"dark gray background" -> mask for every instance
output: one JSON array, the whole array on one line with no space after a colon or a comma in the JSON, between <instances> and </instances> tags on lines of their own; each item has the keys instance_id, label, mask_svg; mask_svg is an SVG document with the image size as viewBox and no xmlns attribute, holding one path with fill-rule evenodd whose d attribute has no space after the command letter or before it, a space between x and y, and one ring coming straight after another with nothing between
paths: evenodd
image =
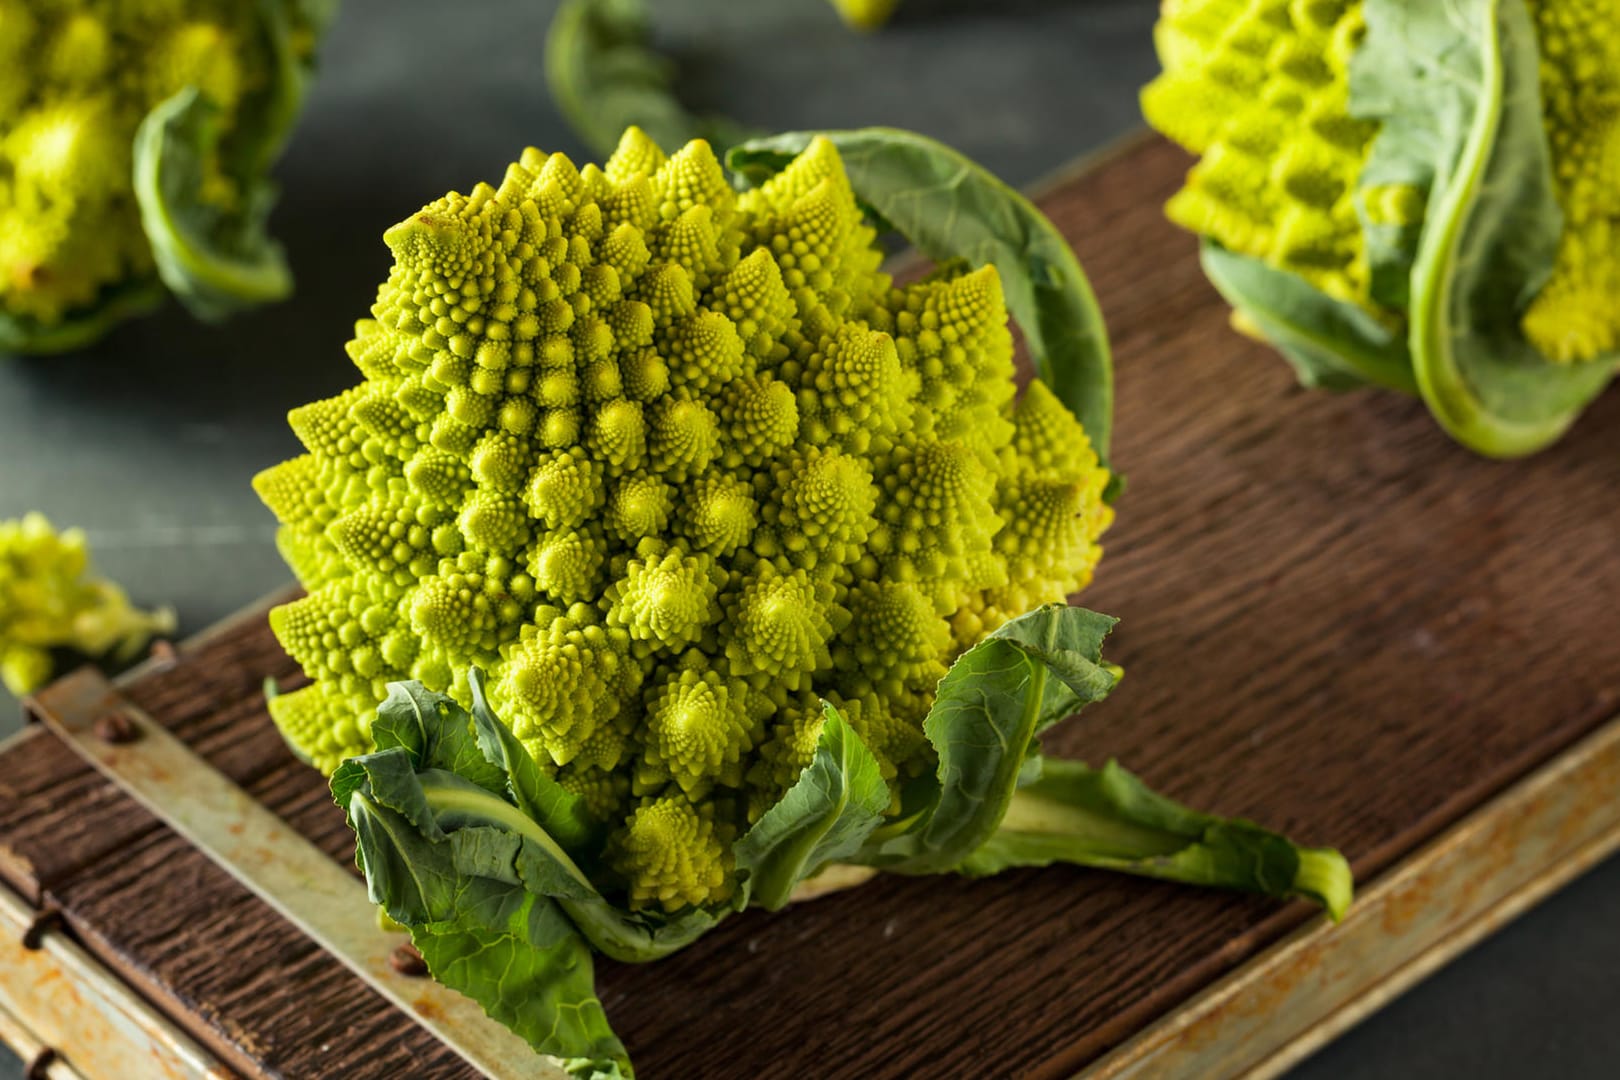
<instances>
[{"instance_id":1,"label":"dark gray background","mask_svg":"<svg viewBox=\"0 0 1620 1080\"><path fill-rule=\"evenodd\" d=\"M272 545L272 522L247 485L253 472L299 451L283 420L287 408L336 391L358 379L341 348L391 262L379 234L433 196L498 176L526 143L589 159L548 102L541 65L544 35L554 4L534 0L446 4L439 0L349 0L326 48L323 74L280 174L285 192L275 220L299 279L297 299L215 329L196 325L174 310L123 328L88 354L0 364L0 519L34 509L89 531L99 566L145 603L172 603L189 634L288 581ZM665 0L657 5L661 40L702 69L687 85L700 103L765 128L889 125L913 128L951 142L1016 184L1027 184L1138 124L1134 90L1154 73L1151 0L974 3L969 0L910 0L888 31L868 39L846 33L823 0ZM1614 1077L1620 1060L1620 860L1611 860L1300 1067L1301 1080L1388 1076ZM0 690L0 736L14 727L15 707ZM0 1049L0 1080L15 1080L21 1071Z\"/></svg>"}]
</instances>

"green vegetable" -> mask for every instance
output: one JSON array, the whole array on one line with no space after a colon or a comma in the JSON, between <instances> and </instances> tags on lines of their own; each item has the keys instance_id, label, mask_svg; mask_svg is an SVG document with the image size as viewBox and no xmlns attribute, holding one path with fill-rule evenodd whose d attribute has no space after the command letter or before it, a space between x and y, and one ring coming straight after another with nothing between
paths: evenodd
<instances>
[{"instance_id":1,"label":"green vegetable","mask_svg":"<svg viewBox=\"0 0 1620 1080\"><path fill-rule=\"evenodd\" d=\"M490 672L493 704L544 771L585 799L640 907L678 908L725 898L738 886L728 843L779 799L810 761L830 701L876 756L888 803L932 764L922 723L951 659L1010 618L1088 584L1112 510L1101 499L1111 477L1060 397L1075 398L1080 367L1055 367L1016 402L1011 339L998 264L953 265L926 281L895 288L832 139L816 139L760 187L738 194L701 141L669 157L633 128L603 170L530 151L496 188L443 198L387 232L397 265L348 350L367 380L341 396L294 410L291 423L310 453L262 473L255 486L283 523L280 543L311 595L272 613L273 628L313 682L269 706L294 748L323 769L371 748L370 716L389 683L407 678L474 703L459 675L477 664ZM962 225L925 234L942 249L993 253L978 215L1013 204L971 163L915 136L895 137L900 164L884 170L876 145L861 149L862 173L886 179L863 193L909 226L900 176L968 172L961 209L932 194L928 206ZM1076 318L1076 340L1101 342L1094 306L1052 303ZM1106 429L1107 401L1083 403ZM1021 290L1029 266L1018 261L1008 281ZM1068 285L1086 290L1070 256Z\"/></svg>"},{"instance_id":2,"label":"green vegetable","mask_svg":"<svg viewBox=\"0 0 1620 1080\"><path fill-rule=\"evenodd\" d=\"M1329 5L1185 0L1167 4L1156 34L1166 72L1143 92L1144 111L1155 126L1202 156L1168 210L1173 220L1205 235L1204 267L1247 326L1278 345L1308 383L1337 387L1367 383L1420 393L1440 423L1460 442L1484 454L1505 457L1531 453L1557 440L1620 367L1620 156L1620 32L1597 10L1573 0L1470 0L1444 5L1375 0Z\"/></svg>"},{"instance_id":3,"label":"green vegetable","mask_svg":"<svg viewBox=\"0 0 1620 1080\"><path fill-rule=\"evenodd\" d=\"M333 12L325 0L260 0L250 3L193 0L157 5L85 0L0 0L0 352L52 352L83 346L123 319L152 308L168 289L198 317L213 319L290 294L292 284L281 253L264 228L274 194L267 173L292 130L311 74L315 44Z\"/></svg>"},{"instance_id":4,"label":"green vegetable","mask_svg":"<svg viewBox=\"0 0 1620 1080\"><path fill-rule=\"evenodd\" d=\"M412 932L432 971L585 1076L630 1073L590 986L593 953L633 962L667 956L747 905L778 908L824 868L854 864L912 875L1064 860L1319 900L1339 914L1350 888L1343 859L1157 801L1117 768L1102 772L1103 793L1046 782L1023 817L1018 787L1043 783L1039 733L1111 689L1119 675L1099 651L1112 619L1057 603L1089 582L1112 511L1101 497L1111 478L1065 400L1108 423L1106 345L1078 265L1039 236L1051 226L962 157L905 133L843 133L749 160L761 183L739 194L702 141L669 155L632 128L602 169L527 150L500 184L440 198L385 234L397 262L348 350L365 381L290 416L307 454L261 473L255 487L281 520L280 544L310 594L271 613L273 629L312 683L268 703L293 748L327 771L354 828L373 897ZM1009 294L1027 302L1057 361L1017 397L1001 259ZM928 279L897 288L884 272L875 221L894 224L951 262Z\"/></svg>"},{"instance_id":5,"label":"green vegetable","mask_svg":"<svg viewBox=\"0 0 1620 1080\"><path fill-rule=\"evenodd\" d=\"M174 613L166 608L149 614L135 609L119 586L89 574L89 554L84 534L75 528L57 534L43 515L33 512L18 520L0 521L0 683L20 697L47 683L53 670L52 650L69 649L94 657L109 655L118 663L131 659L151 636L170 633L175 629Z\"/></svg>"},{"instance_id":6,"label":"green vegetable","mask_svg":"<svg viewBox=\"0 0 1620 1080\"><path fill-rule=\"evenodd\" d=\"M545 58L546 77L552 98L576 134L597 154L611 155L624 129L638 127L660 146L679 146L701 137L719 152L761 134L722 115L697 115L682 104L677 89L679 65L654 47L652 27L644 0L563 0L548 30ZM900 0L833 0L833 5L847 25L863 31L876 30L887 21Z\"/></svg>"},{"instance_id":7,"label":"green vegetable","mask_svg":"<svg viewBox=\"0 0 1620 1080\"><path fill-rule=\"evenodd\" d=\"M744 127L720 116L697 116L684 107L675 95L676 63L653 48L651 24L642 0L564 0L553 18L546 41L545 69L552 98L576 133L598 154L611 155L625 129L638 126L659 146L680 146L700 137L721 150L753 134Z\"/></svg>"},{"instance_id":8,"label":"green vegetable","mask_svg":"<svg viewBox=\"0 0 1620 1080\"><path fill-rule=\"evenodd\" d=\"M473 710L414 684L394 684L372 727L377 750L344 763L331 778L334 798L348 812L371 897L410 933L436 978L462 991L579 1077L631 1076L629 1057L610 1027L592 985L593 952L624 961L652 961L688 944L750 904L775 910L788 902L797 886L834 864L869 865L893 872L989 874L1013 867L1063 863L1313 900L1338 919L1350 903L1350 870L1336 851L1300 847L1251 823L1199 814L1154 793L1112 761L1100 769L1042 756L1037 736L1052 721L1106 695L1118 676L1101 662L1099 647L1113 620L1082 609L1053 604L1008 623L953 664L924 726L938 766L909 783L903 809L893 814L878 760L835 706L824 701L812 757L782 797L729 845L739 885L719 902L667 911L636 907L610 851L580 839L581 801L545 775L486 706L479 673L472 673Z\"/></svg>"}]
</instances>

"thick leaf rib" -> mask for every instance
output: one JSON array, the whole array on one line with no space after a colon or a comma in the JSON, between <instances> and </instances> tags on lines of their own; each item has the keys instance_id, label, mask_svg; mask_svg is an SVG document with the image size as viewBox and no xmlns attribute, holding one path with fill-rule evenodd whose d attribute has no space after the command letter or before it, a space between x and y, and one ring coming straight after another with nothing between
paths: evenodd
<instances>
[{"instance_id":1,"label":"thick leaf rib","mask_svg":"<svg viewBox=\"0 0 1620 1080\"><path fill-rule=\"evenodd\" d=\"M890 798L877 761L833 705L824 704L825 716L815 755L793 787L743 836L734 849L739 869L745 872L752 903L774 911L788 902L795 887L828 864L855 856L875 829L883 822Z\"/></svg>"},{"instance_id":2,"label":"thick leaf rib","mask_svg":"<svg viewBox=\"0 0 1620 1080\"><path fill-rule=\"evenodd\" d=\"M1008 868L1069 863L1192 884L1257 892L1280 898L1302 897L1321 904L1335 921L1343 917L1353 895L1350 870L1342 855L1330 849L1302 847L1282 836L1243 819L1224 819L1190 809L1157 793L1112 760L1097 770L1078 762L1044 758L1040 777L1018 791L995 835L960 866L961 872L979 875L997 873Z\"/></svg>"}]
</instances>

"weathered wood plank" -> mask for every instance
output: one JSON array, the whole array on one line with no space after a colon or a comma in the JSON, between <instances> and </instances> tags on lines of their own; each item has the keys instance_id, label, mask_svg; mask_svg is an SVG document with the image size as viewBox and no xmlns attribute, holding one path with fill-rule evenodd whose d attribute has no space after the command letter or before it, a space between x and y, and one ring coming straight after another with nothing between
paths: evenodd
<instances>
[{"instance_id":1,"label":"weathered wood plank","mask_svg":"<svg viewBox=\"0 0 1620 1080\"><path fill-rule=\"evenodd\" d=\"M72 750L40 728L28 728L6 744L0 769L0 880L37 908L45 891L160 826L157 820L132 802L113 784L85 766Z\"/></svg>"}]
</instances>

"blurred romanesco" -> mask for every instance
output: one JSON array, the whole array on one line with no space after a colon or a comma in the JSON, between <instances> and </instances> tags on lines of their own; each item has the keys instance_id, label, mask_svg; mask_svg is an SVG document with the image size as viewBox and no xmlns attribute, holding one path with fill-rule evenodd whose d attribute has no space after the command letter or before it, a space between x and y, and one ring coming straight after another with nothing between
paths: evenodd
<instances>
[{"instance_id":1,"label":"blurred romanesco","mask_svg":"<svg viewBox=\"0 0 1620 1080\"><path fill-rule=\"evenodd\" d=\"M1605 383L1620 350L1620 33L1614 4L1577 0L1462 0L1448 6L1391 0L1164 0L1155 36L1164 72L1142 91L1143 112L1154 127L1200 157L1167 209L1173 221L1210 239L1205 261L1246 328L1274 339L1314 381L1366 381L1422 393L1443 423L1465 444L1498 456L1528 452L1552 441ZM1291 275L1352 310L1325 313L1283 292L1287 283L1240 265L1245 258ZM1536 365L1593 370L1547 374Z\"/></svg>"},{"instance_id":2,"label":"blurred romanesco","mask_svg":"<svg viewBox=\"0 0 1620 1080\"><path fill-rule=\"evenodd\" d=\"M900 0L832 0L832 4L841 19L852 28L864 31L874 31L886 24L899 6Z\"/></svg>"},{"instance_id":3,"label":"blurred romanesco","mask_svg":"<svg viewBox=\"0 0 1620 1080\"><path fill-rule=\"evenodd\" d=\"M0 0L0 351L52 351L87 343L120 318L151 305L166 286L198 314L209 317L287 294L291 283L278 251L262 232L271 197L265 176L296 118L318 32L329 17L322 0Z\"/></svg>"},{"instance_id":4,"label":"blurred romanesco","mask_svg":"<svg viewBox=\"0 0 1620 1080\"><path fill-rule=\"evenodd\" d=\"M1142 91L1143 110L1154 127L1202 156L1166 209L1175 223L1302 276L1331 296L1371 307L1365 250L1355 204L1356 181L1377 127L1348 115L1349 64L1366 31L1360 2L1291 4L1286 0L1165 0L1155 39L1165 71Z\"/></svg>"},{"instance_id":5,"label":"blurred romanesco","mask_svg":"<svg viewBox=\"0 0 1620 1080\"><path fill-rule=\"evenodd\" d=\"M110 653L119 663L132 658L151 636L172 633L175 625L173 613L166 609L147 614L132 607L123 590L109 581L88 576L88 552L84 534L75 528L57 534L42 514L30 513L20 520L0 521L0 681L15 695L27 694L47 682L52 672L52 649L70 649L97 658Z\"/></svg>"},{"instance_id":6,"label":"blurred romanesco","mask_svg":"<svg viewBox=\"0 0 1620 1080\"><path fill-rule=\"evenodd\" d=\"M1333 296L1380 310L1369 292L1367 251L1357 207L1357 181L1379 126L1351 114L1350 69L1367 31L1361 0L1331 3L1296 0L1167 0L1157 34L1165 71L1143 94L1144 111L1156 127L1202 157L1167 209L1177 224L1297 273ZM1614 349L1620 337L1620 30L1587 0L1524 0L1531 11L1540 48L1541 104L1565 226L1554 272L1523 316L1526 333L1546 357L1557 362L1580 362ZM1424 194L1408 184L1364 192L1366 215L1376 224L1417 225L1424 215Z\"/></svg>"},{"instance_id":7,"label":"blurred romanesco","mask_svg":"<svg viewBox=\"0 0 1620 1080\"><path fill-rule=\"evenodd\" d=\"M800 775L825 723L818 696L836 704L880 764L891 789L933 764L920 725L948 661L1006 619L1086 586L1112 513L1100 499L1108 478L1075 418L1037 381L1016 404L1012 347L1000 281L993 267L893 286L831 142L820 138L761 188L737 195L704 141L670 155L631 128L603 169L528 149L500 183L442 197L385 234L397 262L347 351L366 381L289 417L308 453L261 473L255 487L282 523L278 542L311 595L272 612L274 632L314 682L270 704L290 743L324 771L370 748L369 725L388 681L414 679L466 701L468 668L489 670L493 705L539 762L609 827L608 854L638 907L721 902L735 886L729 843Z\"/></svg>"}]
</instances>

